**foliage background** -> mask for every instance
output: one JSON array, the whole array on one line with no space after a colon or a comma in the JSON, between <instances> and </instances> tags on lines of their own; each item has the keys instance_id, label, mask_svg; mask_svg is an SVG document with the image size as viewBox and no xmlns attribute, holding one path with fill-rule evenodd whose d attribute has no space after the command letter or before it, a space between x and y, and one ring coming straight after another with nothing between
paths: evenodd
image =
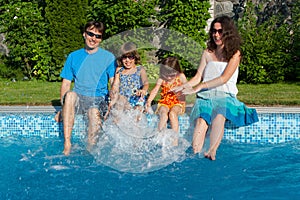
<instances>
[{"instance_id":1,"label":"foliage background","mask_svg":"<svg viewBox=\"0 0 300 200\"><path fill-rule=\"evenodd\" d=\"M150 0L146 1L122 0L13 0L0 0L0 33L5 34L5 43L10 51L7 55L1 55L0 66L0 77L17 80L31 80L60 81L59 75L66 57L71 51L83 47L82 29L87 20L99 20L105 22L106 30L104 40L128 30L134 30L142 27L165 28L187 36L204 48L207 37L205 30L209 16L208 10L210 6L208 0L201 1L195 0ZM275 1L261 0L259 4L251 4L252 1L240 0L243 15L234 17L243 39L243 58L240 70L239 82L244 83L276 83L284 81L299 81L299 65L300 55L299 38L300 26L299 5L300 0L295 0L289 5L286 0L276 1L277 4L270 4ZM193 75L197 67L192 61L200 58L201 50L194 48L191 42L182 43L178 37L171 38L169 34L164 36L170 39L166 45L173 45L173 52L158 50L153 55L153 49L145 48L141 50L142 60L150 76L154 78L157 71L151 60L155 54L157 60L169 55L177 55L181 60L181 64L189 78ZM180 54L188 49L188 58ZM289 18L286 17L287 11Z\"/></svg>"},{"instance_id":2,"label":"foliage background","mask_svg":"<svg viewBox=\"0 0 300 200\"><path fill-rule=\"evenodd\" d=\"M58 79L60 71L68 54L75 49L81 48L83 43L82 29L85 24L87 20L86 14L88 7L88 0L45 0L45 19L48 25L47 32L48 43L51 47L49 54L52 58L50 63L48 63L49 67L51 70L51 76L47 79L53 81Z\"/></svg>"}]
</instances>

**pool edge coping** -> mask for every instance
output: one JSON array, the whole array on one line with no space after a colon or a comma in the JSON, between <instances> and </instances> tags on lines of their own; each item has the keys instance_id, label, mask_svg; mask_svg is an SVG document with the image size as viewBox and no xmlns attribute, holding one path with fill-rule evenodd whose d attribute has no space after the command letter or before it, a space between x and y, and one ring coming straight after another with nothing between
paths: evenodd
<instances>
[{"instance_id":1,"label":"pool edge coping","mask_svg":"<svg viewBox=\"0 0 300 200\"><path fill-rule=\"evenodd\" d=\"M37 113L39 112L54 113L60 110L61 110L61 106L0 106L0 113ZM254 108L256 109L258 113L300 113L300 107L296 106L276 106L272 107L268 106L269 107L257 106L249 106L250 108ZM193 105L191 105L193 104L187 105L187 112L190 110Z\"/></svg>"}]
</instances>

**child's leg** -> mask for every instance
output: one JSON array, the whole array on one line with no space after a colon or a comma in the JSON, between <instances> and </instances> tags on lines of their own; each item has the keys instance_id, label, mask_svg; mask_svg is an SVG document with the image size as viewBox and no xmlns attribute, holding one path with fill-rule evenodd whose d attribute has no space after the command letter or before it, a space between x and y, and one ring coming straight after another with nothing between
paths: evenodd
<instances>
[{"instance_id":1,"label":"child's leg","mask_svg":"<svg viewBox=\"0 0 300 200\"><path fill-rule=\"evenodd\" d=\"M179 130L179 124L178 117L181 112L182 114L182 107L178 105L176 105L172 107L169 112L169 118L172 129L176 132L180 131Z\"/></svg>"},{"instance_id":2,"label":"child's leg","mask_svg":"<svg viewBox=\"0 0 300 200\"><path fill-rule=\"evenodd\" d=\"M205 120L201 118L197 118L195 126L194 131L192 144L193 150L195 154L201 152L201 151L203 147L204 142L206 133L208 129L208 126Z\"/></svg>"},{"instance_id":3,"label":"child's leg","mask_svg":"<svg viewBox=\"0 0 300 200\"><path fill-rule=\"evenodd\" d=\"M219 114L215 117L215 118L212 123L211 133L210 136L210 147L207 153L205 153L205 157L206 157L212 160L215 160L216 152L221 142L222 138L224 134L224 127L226 118L223 115Z\"/></svg>"},{"instance_id":4,"label":"child's leg","mask_svg":"<svg viewBox=\"0 0 300 200\"><path fill-rule=\"evenodd\" d=\"M115 123L118 123L119 119L120 121L120 116L124 111L124 110L128 109L128 103L130 107L130 105L126 98L122 95L119 94L115 96L114 102L111 102L110 107L110 115Z\"/></svg>"},{"instance_id":5,"label":"child's leg","mask_svg":"<svg viewBox=\"0 0 300 200\"><path fill-rule=\"evenodd\" d=\"M169 109L167 106L161 105L158 110L158 113L160 120L159 119L158 130L160 131L165 128L166 128L167 123L168 119L168 115Z\"/></svg>"},{"instance_id":6,"label":"child's leg","mask_svg":"<svg viewBox=\"0 0 300 200\"><path fill-rule=\"evenodd\" d=\"M136 118L137 122L140 121L141 121L143 112L144 111L144 107L139 105L138 105L133 108L139 111Z\"/></svg>"},{"instance_id":7,"label":"child's leg","mask_svg":"<svg viewBox=\"0 0 300 200\"><path fill-rule=\"evenodd\" d=\"M181 112L182 114L182 107L178 105L176 105L172 107L169 112L169 118L172 129L178 134L175 137L173 144L175 146L179 145L178 144L178 140L179 134L178 135L179 129L179 123L178 116Z\"/></svg>"}]
</instances>

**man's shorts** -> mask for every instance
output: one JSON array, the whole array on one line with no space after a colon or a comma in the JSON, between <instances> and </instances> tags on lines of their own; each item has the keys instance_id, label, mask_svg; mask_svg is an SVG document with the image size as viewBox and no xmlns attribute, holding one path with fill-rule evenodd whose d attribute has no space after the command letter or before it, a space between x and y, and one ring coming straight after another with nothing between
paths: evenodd
<instances>
[{"instance_id":1,"label":"man's shorts","mask_svg":"<svg viewBox=\"0 0 300 200\"><path fill-rule=\"evenodd\" d=\"M101 118L102 117L106 114L108 107L108 102L106 97L96 97L84 96L76 93L77 97L75 104L75 113L78 114L86 114L89 109L92 108L96 108L99 110L100 114ZM65 97L64 95L63 102L64 104L65 98ZM67 94L66 92L65 96Z\"/></svg>"}]
</instances>

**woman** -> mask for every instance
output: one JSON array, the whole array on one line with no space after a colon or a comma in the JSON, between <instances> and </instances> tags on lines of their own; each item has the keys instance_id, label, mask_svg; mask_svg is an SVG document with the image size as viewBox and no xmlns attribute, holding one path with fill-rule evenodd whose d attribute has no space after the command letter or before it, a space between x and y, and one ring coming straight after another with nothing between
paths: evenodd
<instances>
[{"instance_id":1,"label":"woman","mask_svg":"<svg viewBox=\"0 0 300 200\"><path fill-rule=\"evenodd\" d=\"M240 48L241 40L236 27L232 19L227 16L220 16L213 20L210 27L209 34L209 40L207 44L207 48L203 53L196 75L192 78L187 83L180 87L173 89L173 91L180 92L184 94L190 94L197 93L197 98L191 113L190 120L195 125L194 130L192 146L195 154L201 152L204 142L206 134L210 128L210 146L207 152L204 153L205 157L215 161L216 153L224 133L225 120L227 119L237 126L244 126L258 121L256 110L247 107L236 98L238 91L236 86L238 75L238 69L241 59L241 53Z\"/></svg>"}]
</instances>

